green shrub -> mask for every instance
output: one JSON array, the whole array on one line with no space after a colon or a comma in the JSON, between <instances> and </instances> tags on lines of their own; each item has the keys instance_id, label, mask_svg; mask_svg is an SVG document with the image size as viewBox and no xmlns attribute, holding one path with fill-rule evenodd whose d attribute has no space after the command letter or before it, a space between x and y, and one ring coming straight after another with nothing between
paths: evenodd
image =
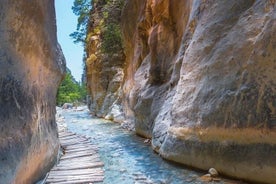
<instances>
[{"instance_id":1,"label":"green shrub","mask_svg":"<svg viewBox=\"0 0 276 184\"><path fill-rule=\"evenodd\" d=\"M102 52L111 54L119 52L122 48L122 41L120 27L118 24L110 23L111 24L107 24L103 29L102 38L102 42L101 46Z\"/></svg>"},{"instance_id":2,"label":"green shrub","mask_svg":"<svg viewBox=\"0 0 276 184\"><path fill-rule=\"evenodd\" d=\"M64 79L59 87L57 95L57 105L59 105L59 106L65 103L70 103L77 102L85 100L86 96L86 89L84 84L80 84L77 82L75 80L71 74L70 70L67 70L66 75Z\"/></svg>"}]
</instances>

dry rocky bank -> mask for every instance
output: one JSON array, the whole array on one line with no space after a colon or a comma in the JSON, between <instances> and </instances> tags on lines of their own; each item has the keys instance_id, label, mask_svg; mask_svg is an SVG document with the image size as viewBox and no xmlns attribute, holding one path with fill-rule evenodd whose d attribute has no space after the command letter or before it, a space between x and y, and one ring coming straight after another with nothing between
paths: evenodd
<instances>
[{"instance_id":1,"label":"dry rocky bank","mask_svg":"<svg viewBox=\"0 0 276 184\"><path fill-rule=\"evenodd\" d=\"M55 120L55 99L58 86L65 71L65 62L60 48L57 42L54 4L54 0L44 0L18 1L2 0L0 6L0 107L0 182L5 184L14 183L26 184L33 183L38 180L46 174L56 161L59 145L56 125Z\"/></svg>"},{"instance_id":2,"label":"dry rocky bank","mask_svg":"<svg viewBox=\"0 0 276 184\"><path fill-rule=\"evenodd\" d=\"M87 76L87 83L91 97L89 105L91 112L98 116L134 126L137 134L152 139L152 147L164 158L198 168L207 170L211 167L216 168L222 174L251 181L271 183L276 183L276 130L276 30L276 10L275 1L243 0L215 0L211 1L191 0L126 0L123 7L115 0L108 2L99 0L94 4L87 39L87 58L86 62ZM104 26L111 23L119 25L122 36L122 47L116 48L116 53L104 53L101 47L104 41Z\"/></svg>"}]
</instances>

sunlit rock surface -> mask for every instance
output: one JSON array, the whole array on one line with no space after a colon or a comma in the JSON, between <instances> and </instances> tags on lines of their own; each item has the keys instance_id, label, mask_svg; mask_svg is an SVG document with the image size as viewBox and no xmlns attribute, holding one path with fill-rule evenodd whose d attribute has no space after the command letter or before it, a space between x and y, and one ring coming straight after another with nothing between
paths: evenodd
<instances>
[{"instance_id":1,"label":"sunlit rock surface","mask_svg":"<svg viewBox=\"0 0 276 184\"><path fill-rule=\"evenodd\" d=\"M127 2L122 17L127 62L123 92L126 112L134 121L137 133L147 137L152 137L152 147L165 158L195 167L203 169L214 167L221 173L240 178L255 181L275 183L276 161L275 157L276 149L276 136L275 132L276 124L276 39L276 16L275 1L252 1L248 0L236 1L221 0L215 1L189 1L165 0L161 1L147 0L132 0Z\"/></svg>"},{"instance_id":2,"label":"sunlit rock surface","mask_svg":"<svg viewBox=\"0 0 276 184\"><path fill-rule=\"evenodd\" d=\"M86 64L86 75L88 91L90 97L88 100L88 106L92 113L94 115L119 122L123 122L124 119L121 107L121 88L124 76L123 67L125 59L122 46L121 44L114 44L115 40L121 40L120 31L120 18L123 0L108 1L102 0L94 2L92 11L88 28L88 34L86 40L87 43L86 48L87 57ZM114 35L120 35L115 38Z\"/></svg>"},{"instance_id":3,"label":"sunlit rock surface","mask_svg":"<svg viewBox=\"0 0 276 184\"><path fill-rule=\"evenodd\" d=\"M126 58L123 68L124 79L119 89L119 98L122 102L121 108L127 121L134 124L137 134L152 138L152 147L165 158L198 168L207 170L212 167L216 168L219 173L252 181L275 183L276 163L276 88L276 14L275 1L243 0L237 1L229 0L202 1L198 0L127 0L121 16L124 45L124 51ZM103 64L99 71L105 71L107 66ZM99 82L90 83L96 86ZM96 87L95 92L100 88ZM112 76L109 81L113 80Z\"/></svg>"},{"instance_id":4,"label":"sunlit rock surface","mask_svg":"<svg viewBox=\"0 0 276 184\"><path fill-rule=\"evenodd\" d=\"M46 173L56 160L59 145L55 120L55 98L58 85L65 70L64 65L64 59L61 50L58 45L56 35L56 30L54 4L53 0L42 1L38 0L24 1L18 1L2 0L0 6L0 107L0 183L33 183L42 177Z\"/></svg>"}]
</instances>

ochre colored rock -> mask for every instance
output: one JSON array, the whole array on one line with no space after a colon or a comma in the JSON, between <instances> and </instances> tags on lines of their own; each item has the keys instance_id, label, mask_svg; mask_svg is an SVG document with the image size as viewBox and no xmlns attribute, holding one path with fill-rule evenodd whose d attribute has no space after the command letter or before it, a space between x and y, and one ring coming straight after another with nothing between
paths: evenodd
<instances>
[{"instance_id":1,"label":"ochre colored rock","mask_svg":"<svg viewBox=\"0 0 276 184\"><path fill-rule=\"evenodd\" d=\"M119 32L120 30L120 23L121 7L123 4L123 0L109 1L100 0L94 2L88 30L86 49L87 56L86 63L86 75L88 92L90 96L88 100L88 106L92 113L94 115L119 122L123 122L123 112L121 108L120 92L124 76L123 68L125 57L121 43L121 37ZM119 35L118 37L114 37L114 35Z\"/></svg>"},{"instance_id":2,"label":"ochre colored rock","mask_svg":"<svg viewBox=\"0 0 276 184\"><path fill-rule=\"evenodd\" d=\"M122 66L124 78L117 89L118 99L123 102L120 105L127 122L134 124L137 134L151 138L153 148L161 154L164 158L195 167L207 170L211 167L216 168L219 173L252 181L272 183L276 183L276 81L276 13L275 0L267 1L242 0L238 1L218 0L213 1L187 0L126 0L121 17L125 59ZM101 78L106 77L106 70L114 70L104 63L87 69L97 70L89 85L95 87L92 93L94 104L98 99L105 100L97 90L102 89L100 85L108 83L95 75L105 73ZM94 55L88 63L95 62ZM96 54L99 64L101 59ZM99 39L93 39L95 43ZM106 81L112 81L112 77Z\"/></svg>"},{"instance_id":3,"label":"ochre colored rock","mask_svg":"<svg viewBox=\"0 0 276 184\"><path fill-rule=\"evenodd\" d=\"M65 69L64 59L61 50L58 45L56 35L55 13L53 0L43 1L38 0L22 1L18 1L2 0L0 7L0 111L0 183L33 183L45 175L48 170L52 167L56 160L59 147L55 118L55 100L57 89Z\"/></svg>"}]
</instances>

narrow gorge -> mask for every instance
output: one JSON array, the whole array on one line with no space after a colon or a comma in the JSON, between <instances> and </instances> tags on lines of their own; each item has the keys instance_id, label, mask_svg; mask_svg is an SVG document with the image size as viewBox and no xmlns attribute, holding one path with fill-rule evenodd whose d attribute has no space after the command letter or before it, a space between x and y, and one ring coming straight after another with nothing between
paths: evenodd
<instances>
[{"instance_id":1,"label":"narrow gorge","mask_svg":"<svg viewBox=\"0 0 276 184\"><path fill-rule=\"evenodd\" d=\"M86 35L83 41L85 48L85 80L88 94L87 101L89 111L83 108L64 111L63 123L71 132L84 133L95 138L84 140L98 145L103 158L115 159L117 163L124 163L125 168L120 168L110 160L105 160L113 170L105 170L110 174L104 182L111 183L120 177L138 181L142 178L144 182L153 183L148 173L139 173L140 167L146 170L151 167L152 176L157 177L166 169L164 177L169 177L177 183L188 175L198 177L186 183L191 183L199 178L199 174L192 175L193 171L182 171L185 167L206 171L210 168L215 168L220 175L248 182L267 183L276 183L276 10L276 0L93 0L88 19ZM56 120L56 97L58 88L66 73L65 59L57 39L57 32L54 0L37 0L19 1L1 0L0 7L0 170L0 183L9 184L25 184L34 183L45 177L51 168L57 163L59 152L61 152ZM175 166L169 162L163 163L161 158L180 164L174 173ZM122 126L111 126L111 122L98 118L103 118L120 124ZM160 184L167 181L156 178ZM131 165L133 173L127 170ZM73 118L79 118L76 122ZM177 173L177 177L172 174Z\"/></svg>"},{"instance_id":2,"label":"narrow gorge","mask_svg":"<svg viewBox=\"0 0 276 184\"><path fill-rule=\"evenodd\" d=\"M276 161L275 157L276 151L276 79L276 10L275 1L243 0L239 1L231 0L204 1L198 0L126 0L124 6L120 0L99 0L94 2L86 42L87 59L86 64L87 84L90 96L89 108L94 115L119 122L124 126L135 130L138 135L152 139L152 148L164 158L193 167L207 170L211 167L215 167L221 174L250 181L260 182L275 183ZM115 52L109 52L105 47L106 43L113 43L109 36L110 26L113 35L120 31L121 35L114 43Z\"/></svg>"}]
</instances>

